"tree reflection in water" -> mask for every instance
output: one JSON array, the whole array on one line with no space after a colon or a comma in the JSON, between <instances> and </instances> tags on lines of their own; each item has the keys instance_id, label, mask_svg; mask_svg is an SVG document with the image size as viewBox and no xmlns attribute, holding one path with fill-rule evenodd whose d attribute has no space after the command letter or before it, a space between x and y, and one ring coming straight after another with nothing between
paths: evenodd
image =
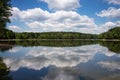
<instances>
[{"instance_id":1,"label":"tree reflection in water","mask_svg":"<svg viewBox=\"0 0 120 80\"><path fill-rule=\"evenodd\" d=\"M80 46L94 44L100 44L102 46L106 47L111 51L116 53L120 53L120 41L104 41L90 40L18 40L16 41L0 41L0 51L4 52L5 51L6 51L10 49L14 46L20 46L27 47L32 46L30 47L37 46L42 46L57 47L73 47L77 46L75 47Z\"/></svg>"},{"instance_id":2,"label":"tree reflection in water","mask_svg":"<svg viewBox=\"0 0 120 80\"><path fill-rule=\"evenodd\" d=\"M8 67L4 64L6 63L3 63L3 61L1 57L0 58L0 80L12 80L12 79L9 75L8 77L9 72L9 68L6 68Z\"/></svg>"}]
</instances>

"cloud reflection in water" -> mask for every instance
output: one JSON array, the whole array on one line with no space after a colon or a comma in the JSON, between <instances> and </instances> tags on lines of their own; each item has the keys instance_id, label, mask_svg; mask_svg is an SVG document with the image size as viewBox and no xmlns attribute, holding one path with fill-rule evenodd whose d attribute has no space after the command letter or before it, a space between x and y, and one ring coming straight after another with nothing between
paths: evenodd
<instances>
[{"instance_id":1,"label":"cloud reflection in water","mask_svg":"<svg viewBox=\"0 0 120 80\"><path fill-rule=\"evenodd\" d=\"M27 47L25 51L23 50L21 54L23 55L18 58L13 56L4 58L4 61L9 68L10 66L10 70L14 72L18 71L19 69L24 68L35 70L41 70L41 69L46 67L47 68L51 66L55 66L51 68L50 67L46 76L40 78L43 80L61 80L59 79L66 80L77 80L81 79L88 80L93 80L93 78L97 79L98 78L105 78L104 74L108 74L108 79L112 75L109 75L107 71L108 70L104 71L98 70L100 69L111 68L113 72L117 69L118 70L120 70L119 68L120 68L119 62L116 63L115 59L114 61L114 57L117 57L119 61L120 59L118 55L120 55L109 51L106 47L103 47L98 44L94 44L96 45L90 45L75 47ZM99 60L97 59L96 58L97 55L100 55L105 56ZM114 62L112 63L107 61L109 61L110 60ZM119 74L111 74L115 76ZM119 76L116 77L120 78ZM14 48L13 49L14 51ZM99 57L100 59L100 56ZM86 66L88 67L85 67ZM95 71L92 71L93 70ZM94 76L95 75L97 76Z\"/></svg>"}]
</instances>

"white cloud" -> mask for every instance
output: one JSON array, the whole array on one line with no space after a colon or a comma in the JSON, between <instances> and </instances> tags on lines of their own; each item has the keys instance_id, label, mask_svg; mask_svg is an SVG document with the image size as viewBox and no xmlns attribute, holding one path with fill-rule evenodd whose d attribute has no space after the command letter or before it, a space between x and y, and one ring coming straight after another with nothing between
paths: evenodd
<instances>
[{"instance_id":1,"label":"white cloud","mask_svg":"<svg viewBox=\"0 0 120 80\"><path fill-rule=\"evenodd\" d=\"M102 26L107 26L112 28L113 27L120 26L120 21L115 21L117 22L107 22Z\"/></svg>"},{"instance_id":2,"label":"white cloud","mask_svg":"<svg viewBox=\"0 0 120 80\"><path fill-rule=\"evenodd\" d=\"M112 28L116 27L120 27L120 21L112 22L108 21L110 22L106 22L105 24L101 25L102 29L103 27L105 31L103 32L107 31Z\"/></svg>"},{"instance_id":3,"label":"white cloud","mask_svg":"<svg viewBox=\"0 0 120 80\"><path fill-rule=\"evenodd\" d=\"M105 32L112 28L117 27L119 27L120 25L120 21L112 22L110 22L110 21L103 24L99 26L97 25L93 22L94 23L88 23L90 24L86 23L71 23L73 22L65 24L63 23L58 22L54 23L49 22L43 23L41 23L37 21L29 23L25 24L28 26L33 30L34 28L35 32L44 32L48 31L46 32L51 31L70 31L79 32L86 33L97 34Z\"/></svg>"},{"instance_id":4,"label":"white cloud","mask_svg":"<svg viewBox=\"0 0 120 80\"><path fill-rule=\"evenodd\" d=\"M92 30L94 34L95 32L96 34L99 33L97 34L101 33L106 32L110 29L116 27L120 27L120 21L113 22L109 21L105 23L101 25L100 25L94 29L96 29L96 31Z\"/></svg>"},{"instance_id":5,"label":"white cloud","mask_svg":"<svg viewBox=\"0 0 120 80\"><path fill-rule=\"evenodd\" d=\"M120 18L120 8L116 9L118 8L111 7L106 10L103 10L99 13L95 14L100 17L115 18Z\"/></svg>"},{"instance_id":6,"label":"white cloud","mask_svg":"<svg viewBox=\"0 0 120 80\"><path fill-rule=\"evenodd\" d=\"M48 4L49 9L54 10L75 10L75 9L80 7L80 3L78 2L81 0L51 0L53 1L49 0L39 0L42 1Z\"/></svg>"},{"instance_id":7,"label":"white cloud","mask_svg":"<svg viewBox=\"0 0 120 80\"><path fill-rule=\"evenodd\" d=\"M106 0L109 4L120 5L120 0Z\"/></svg>"},{"instance_id":8,"label":"white cloud","mask_svg":"<svg viewBox=\"0 0 120 80\"><path fill-rule=\"evenodd\" d=\"M82 16L76 12L74 11L59 11L51 13L47 11L45 11L40 8L29 9L25 11L22 11L15 7L13 9L13 14L12 19L16 19L24 22L26 25L32 29L33 29L39 32L46 31L71 31L82 32L86 32L83 30L85 30L90 33L94 31L92 31L93 28L97 28L96 24L95 24L93 19L88 17L89 16L84 15ZM32 30L30 30L32 31L34 31Z\"/></svg>"},{"instance_id":9,"label":"white cloud","mask_svg":"<svg viewBox=\"0 0 120 80\"><path fill-rule=\"evenodd\" d=\"M19 19L23 21L27 21L25 20L29 21L33 21L36 20L41 21L46 20L49 16L49 12L45 11L40 8L29 9L27 10L20 11L17 7L13 7L12 9L13 11L12 10L13 17L12 15L11 19Z\"/></svg>"},{"instance_id":10,"label":"white cloud","mask_svg":"<svg viewBox=\"0 0 120 80\"><path fill-rule=\"evenodd\" d=\"M8 26L7 28L14 31L14 32L18 32L22 29L20 27L16 26Z\"/></svg>"},{"instance_id":11,"label":"white cloud","mask_svg":"<svg viewBox=\"0 0 120 80\"><path fill-rule=\"evenodd\" d=\"M62 11L62 10L54 12L50 12L40 9L42 8L37 8L25 10L19 10L18 8L14 7L13 8L13 15L11 19L14 21L14 20L19 21L20 21L25 24L25 26L29 28L26 32L41 32L58 31L72 31L76 32L89 33L98 34L104 32L113 27L118 26L119 26L120 22L120 21L112 22L106 22L105 24L101 25L99 25L99 26L95 24L94 19L89 17L85 15L81 15L74 11ZM11 30L16 31L18 30L14 30L14 28ZM24 29L23 31L25 31Z\"/></svg>"},{"instance_id":12,"label":"white cloud","mask_svg":"<svg viewBox=\"0 0 120 80\"><path fill-rule=\"evenodd\" d=\"M17 7L12 7L12 14L13 14L11 18L11 20L19 18L19 14L17 14L21 12L20 11Z\"/></svg>"}]
</instances>

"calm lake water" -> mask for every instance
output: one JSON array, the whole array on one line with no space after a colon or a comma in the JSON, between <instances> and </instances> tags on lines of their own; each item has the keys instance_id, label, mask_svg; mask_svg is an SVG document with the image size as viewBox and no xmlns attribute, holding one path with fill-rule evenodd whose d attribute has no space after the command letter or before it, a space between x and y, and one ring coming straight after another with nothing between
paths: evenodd
<instances>
[{"instance_id":1,"label":"calm lake water","mask_svg":"<svg viewBox=\"0 0 120 80\"><path fill-rule=\"evenodd\" d=\"M7 69L2 71L3 75L0 74L1 79L2 78L9 78L9 80L120 80L120 42L110 42L90 41L11 41L8 42L6 41L2 42L0 42L0 60L5 64L0 64L2 67L2 65ZM8 71L6 73L6 70L10 70Z\"/></svg>"}]
</instances>

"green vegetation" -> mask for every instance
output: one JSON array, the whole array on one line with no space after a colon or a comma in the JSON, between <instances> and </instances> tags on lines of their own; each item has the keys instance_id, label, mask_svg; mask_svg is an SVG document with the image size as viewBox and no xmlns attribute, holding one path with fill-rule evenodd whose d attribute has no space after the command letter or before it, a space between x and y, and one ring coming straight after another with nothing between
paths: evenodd
<instances>
[{"instance_id":1,"label":"green vegetation","mask_svg":"<svg viewBox=\"0 0 120 80\"><path fill-rule=\"evenodd\" d=\"M23 32L25 33L15 33L15 39L96 39L97 37L97 35L85 34L74 32L50 32L36 33L29 33Z\"/></svg>"},{"instance_id":2,"label":"green vegetation","mask_svg":"<svg viewBox=\"0 0 120 80\"><path fill-rule=\"evenodd\" d=\"M0 30L0 39L15 39L15 33L10 30L8 30L3 28L1 29Z\"/></svg>"},{"instance_id":3,"label":"green vegetation","mask_svg":"<svg viewBox=\"0 0 120 80\"><path fill-rule=\"evenodd\" d=\"M120 39L120 27L116 27L116 28L111 29L107 32L100 34L99 37L101 39Z\"/></svg>"},{"instance_id":4,"label":"green vegetation","mask_svg":"<svg viewBox=\"0 0 120 80\"><path fill-rule=\"evenodd\" d=\"M9 17L12 15L11 12L11 6L10 1L12 0L0 0L0 29L5 29L7 22L11 22L10 21Z\"/></svg>"},{"instance_id":5,"label":"green vegetation","mask_svg":"<svg viewBox=\"0 0 120 80\"><path fill-rule=\"evenodd\" d=\"M12 0L0 0L0 39L10 39L15 38L14 33L12 31L5 29L6 26L8 22L10 22L9 16L10 17L12 15L11 12L11 6L10 1Z\"/></svg>"},{"instance_id":6,"label":"green vegetation","mask_svg":"<svg viewBox=\"0 0 120 80\"><path fill-rule=\"evenodd\" d=\"M70 40L77 39L120 39L120 27L116 27L116 28L111 29L107 32L97 35L98 34L86 34L75 32L47 32L39 33L27 32L19 33L15 33L9 30L5 29L0 29L0 32L3 32L1 33L0 34L0 39L72 39Z\"/></svg>"}]
</instances>

